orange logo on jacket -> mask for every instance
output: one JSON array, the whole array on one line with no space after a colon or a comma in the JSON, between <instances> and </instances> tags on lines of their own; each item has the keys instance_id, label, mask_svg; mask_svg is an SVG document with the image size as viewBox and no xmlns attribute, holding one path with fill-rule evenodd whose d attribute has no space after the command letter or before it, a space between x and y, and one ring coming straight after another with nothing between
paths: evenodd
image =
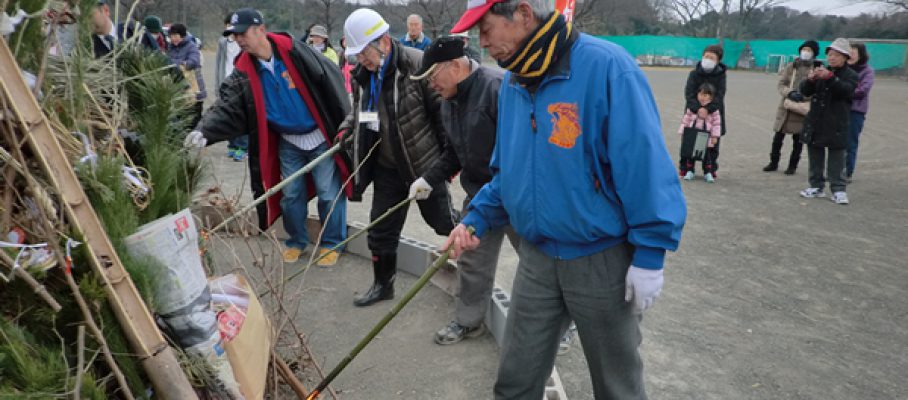
<instances>
[{"instance_id":1,"label":"orange logo on jacket","mask_svg":"<svg viewBox=\"0 0 908 400\"><path fill-rule=\"evenodd\" d=\"M575 146L577 137L581 135L581 130L579 122L579 115L577 103L553 103L548 106L547 110L552 116L553 131L549 139L549 142L561 148L570 149Z\"/></svg>"},{"instance_id":2,"label":"orange logo on jacket","mask_svg":"<svg viewBox=\"0 0 908 400\"><path fill-rule=\"evenodd\" d=\"M281 75L287 81L289 90L290 89L296 89L295 85L289 73L289 71L283 71Z\"/></svg>"}]
</instances>

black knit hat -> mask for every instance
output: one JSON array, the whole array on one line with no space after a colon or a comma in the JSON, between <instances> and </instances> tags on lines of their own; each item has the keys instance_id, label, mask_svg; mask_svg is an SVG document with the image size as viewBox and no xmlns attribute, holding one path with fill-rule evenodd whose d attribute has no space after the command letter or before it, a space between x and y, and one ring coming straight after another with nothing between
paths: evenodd
<instances>
[{"instance_id":1,"label":"black knit hat","mask_svg":"<svg viewBox=\"0 0 908 400\"><path fill-rule=\"evenodd\" d=\"M812 50L815 58L819 55L819 46L817 42L813 40L807 40L798 47L798 51L799 53L802 48L806 47Z\"/></svg>"},{"instance_id":2,"label":"black knit hat","mask_svg":"<svg viewBox=\"0 0 908 400\"><path fill-rule=\"evenodd\" d=\"M423 56L421 68L410 79L417 80L425 79L435 70L439 63L457 59L465 56L464 43L460 37L447 36L436 39L426 50Z\"/></svg>"}]
</instances>

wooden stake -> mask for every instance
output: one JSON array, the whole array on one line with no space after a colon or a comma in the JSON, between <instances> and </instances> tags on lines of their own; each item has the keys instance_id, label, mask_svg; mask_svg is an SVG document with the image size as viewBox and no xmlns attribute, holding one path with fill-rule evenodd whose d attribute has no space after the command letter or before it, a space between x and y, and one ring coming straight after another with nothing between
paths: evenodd
<instances>
[{"instance_id":1,"label":"wooden stake","mask_svg":"<svg viewBox=\"0 0 908 400\"><path fill-rule=\"evenodd\" d=\"M0 251L0 261L9 266L12 270L12 275L21 279L45 302L48 304L55 313L60 311L62 307L50 294L46 289L44 285L41 284L23 268L14 266L15 261L8 254L3 251Z\"/></svg>"},{"instance_id":2,"label":"wooden stake","mask_svg":"<svg viewBox=\"0 0 908 400\"><path fill-rule=\"evenodd\" d=\"M304 386L297 378L293 372L283 359L278 354L272 350L272 360L276 367L277 371L281 377L291 388L296 394L299 399L304 400L308 394Z\"/></svg>"},{"instance_id":3,"label":"wooden stake","mask_svg":"<svg viewBox=\"0 0 908 400\"><path fill-rule=\"evenodd\" d=\"M74 400L80 400L81 392L82 379L84 371L84 360L85 338L85 326L80 324L77 328L77 366L76 379L74 387Z\"/></svg>"}]
</instances>

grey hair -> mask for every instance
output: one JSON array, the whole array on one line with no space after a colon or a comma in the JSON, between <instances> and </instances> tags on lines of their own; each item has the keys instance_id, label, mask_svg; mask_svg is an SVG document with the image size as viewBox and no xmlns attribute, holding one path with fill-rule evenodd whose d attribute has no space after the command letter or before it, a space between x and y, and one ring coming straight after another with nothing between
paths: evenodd
<instances>
[{"instance_id":1,"label":"grey hair","mask_svg":"<svg viewBox=\"0 0 908 400\"><path fill-rule=\"evenodd\" d=\"M413 18L417 19L420 24L424 23L423 22L423 18L420 15L416 14L410 14L407 18L407 22L408 22Z\"/></svg>"},{"instance_id":2,"label":"grey hair","mask_svg":"<svg viewBox=\"0 0 908 400\"><path fill-rule=\"evenodd\" d=\"M516 11L520 3L528 3L532 9L534 17L539 21L545 21L555 10L554 2L547 0L508 0L498 3L497 3L490 8L491 14L502 16L509 20L513 20L513 15Z\"/></svg>"}]
</instances>

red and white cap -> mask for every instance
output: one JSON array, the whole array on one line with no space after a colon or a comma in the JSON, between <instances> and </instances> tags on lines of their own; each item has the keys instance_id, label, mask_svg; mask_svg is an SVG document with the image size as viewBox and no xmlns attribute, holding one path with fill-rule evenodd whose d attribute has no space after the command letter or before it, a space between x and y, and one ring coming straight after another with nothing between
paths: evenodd
<instances>
[{"instance_id":1,"label":"red and white cap","mask_svg":"<svg viewBox=\"0 0 908 400\"><path fill-rule=\"evenodd\" d=\"M461 17L451 30L451 33L459 33L464 32L472 28L493 5L497 3L505 2L507 0L468 0L467 5L467 10Z\"/></svg>"}]
</instances>

